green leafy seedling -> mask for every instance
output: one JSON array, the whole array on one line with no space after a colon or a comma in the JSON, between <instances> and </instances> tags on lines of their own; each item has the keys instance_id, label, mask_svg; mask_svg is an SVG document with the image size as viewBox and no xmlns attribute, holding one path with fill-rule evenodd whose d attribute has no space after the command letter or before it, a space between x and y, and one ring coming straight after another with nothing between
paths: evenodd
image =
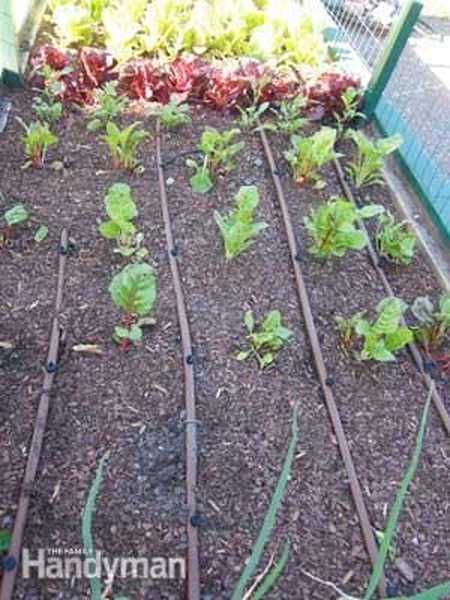
<instances>
[{"instance_id":1,"label":"green leafy seedling","mask_svg":"<svg viewBox=\"0 0 450 600\"><path fill-rule=\"evenodd\" d=\"M123 311L122 324L114 328L113 339L120 345L123 350L128 350L131 345L139 344L143 336L142 327L149 325L153 325L156 321L148 316L152 309L156 299L156 278L152 267L145 263L137 263L128 265L114 277L109 287L109 291L114 304Z\"/></svg>"},{"instance_id":2,"label":"green leafy seedling","mask_svg":"<svg viewBox=\"0 0 450 600\"><path fill-rule=\"evenodd\" d=\"M136 122L129 126L121 130L112 122L108 122L106 126L106 135L102 137L107 143L113 162L113 168L122 168L132 171L137 167L138 163L136 156L137 149L139 145L147 136L147 132L136 129L140 126L140 122Z\"/></svg>"},{"instance_id":3,"label":"green leafy seedling","mask_svg":"<svg viewBox=\"0 0 450 600\"><path fill-rule=\"evenodd\" d=\"M280 103L277 109L272 109L276 116L276 121L275 126L277 130L286 135L292 135L297 133L308 123L308 119L302 116L302 112L306 107L306 98L302 94L292 99L280 102Z\"/></svg>"},{"instance_id":4,"label":"green leafy seedling","mask_svg":"<svg viewBox=\"0 0 450 600\"><path fill-rule=\"evenodd\" d=\"M237 107L240 113L240 117L239 124L243 130L253 132L259 131L262 129L267 129L274 130L277 128L271 123L264 123L260 124L259 120L262 116L270 107L270 102L264 102L260 104L255 104L246 108Z\"/></svg>"},{"instance_id":5,"label":"green leafy seedling","mask_svg":"<svg viewBox=\"0 0 450 600\"><path fill-rule=\"evenodd\" d=\"M185 103L180 103L175 97L171 97L170 102L157 108L154 112L161 122L163 126L169 129L174 129L191 122L190 111L189 105Z\"/></svg>"},{"instance_id":6,"label":"green leafy seedling","mask_svg":"<svg viewBox=\"0 0 450 600\"><path fill-rule=\"evenodd\" d=\"M213 128L208 127L203 131L198 148L203 155L207 160L209 169L214 173L220 169L228 171L234 168L234 164L233 159L245 146L244 142L234 142L235 137L240 133L240 129L232 129L221 132Z\"/></svg>"},{"instance_id":7,"label":"green leafy seedling","mask_svg":"<svg viewBox=\"0 0 450 600\"><path fill-rule=\"evenodd\" d=\"M416 238L410 227L406 221L396 223L394 217L389 213L379 216L378 225L376 235L376 243L379 254L394 263L408 265L413 261L416 244Z\"/></svg>"},{"instance_id":8,"label":"green leafy seedling","mask_svg":"<svg viewBox=\"0 0 450 600\"><path fill-rule=\"evenodd\" d=\"M291 135L291 141L292 149L284 153L285 157L292 169L294 177L297 183L301 185L310 182L316 183L317 187L324 187L324 183L319 176L319 169L328 162L339 156L334 150L334 146L337 133L335 129L328 127L323 127L312 135L308 137L304 137L299 135Z\"/></svg>"},{"instance_id":9,"label":"green leafy seedling","mask_svg":"<svg viewBox=\"0 0 450 600\"><path fill-rule=\"evenodd\" d=\"M374 360L382 362L395 361L395 353L411 342L413 338L413 332L407 327L402 325L402 318L408 306L401 300L397 298L386 298L378 304L377 309L378 316L375 321L371 323L362 317L356 319L354 325L354 330L357 336L363 337L363 347L359 357L363 360Z\"/></svg>"},{"instance_id":10,"label":"green leafy seedling","mask_svg":"<svg viewBox=\"0 0 450 600\"><path fill-rule=\"evenodd\" d=\"M130 187L126 184L120 183L116 183L109 188L105 198L105 209L108 216L109 220L100 224L99 229L100 233L107 239L111 239L117 241L117 247L114 251L126 257L136 254L137 258L141 259L145 257L148 251L144 248L140 247L143 240L143 234L136 234L136 228L132 221L137 217L138 213L135 202L133 200Z\"/></svg>"},{"instance_id":11,"label":"green leafy seedling","mask_svg":"<svg viewBox=\"0 0 450 600\"><path fill-rule=\"evenodd\" d=\"M272 365L283 346L290 341L293 335L292 331L282 325L282 320L281 313L277 310L270 311L263 321L260 328L256 329L253 313L250 310L245 313L244 320L244 324L248 333L247 338L250 343L250 348L244 351L239 352L236 358L240 361L245 360L252 356L255 356L261 369L265 368Z\"/></svg>"},{"instance_id":12,"label":"green leafy seedling","mask_svg":"<svg viewBox=\"0 0 450 600\"><path fill-rule=\"evenodd\" d=\"M47 100L37 95L33 102L33 109L39 121L44 122L56 123L61 117L63 112L63 107L61 102L55 102Z\"/></svg>"},{"instance_id":13,"label":"green leafy seedling","mask_svg":"<svg viewBox=\"0 0 450 600\"><path fill-rule=\"evenodd\" d=\"M105 130L108 123L113 121L121 115L128 105L127 97L119 96L117 92L117 82L106 82L102 88L94 92L95 106L89 116L89 120L87 125L87 129L93 132L101 130Z\"/></svg>"},{"instance_id":14,"label":"green leafy seedling","mask_svg":"<svg viewBox=\"0 0 450 600\"><path fill-rule=\"evenodd\" d=\"M206 157L201 164L191 159L186 159L186 165L190 168L194 170L194 174L190 177L189 181L192 189L197 193L204 194L208 192L214 187L214 183L208 168L207 163Z\"/></svg>"},{"instance_id":15,"label":"green leafy seedling","mask_svg":"<svg viewBox=\"0 0 450 600\"><path fill-rule=\"evenodd\" d=\"M427 352L440 346L443 342L446 336L450 331L450 294L443 294L439 300L437 308L428 296L416 298L411 308L411 310L418 324L413 327L414 335L417 340L424 348Z\"/></svg>"},{"instance_id":16,"label":"green leafy seedling","mask_svg":"<svg viewBox=\"0 0 450 600\"><path fill-rule=\"evenodd\" d=\"M356 119L366 119L364 113L360 112L359 109L361 102L361 94L359 90L353 87L350 87L345 90L341 96L341 107L339 111L334 112L334 116L338 133L338 138L342 137L346 129Z\"/></svg>"},{"instance_id":17,"label":"green leafy seedling","mask_svg":"<svg viewBox=\"0 0 450 600\"><path fill-rule=\"evenodd\" d=\"M216 210L214 214L215 220L218 226L224 242L226 259L229 260L239 255L251 246L255 241L255 237L268 226L262 222L254 222L254 214L259 202L259 195L256 186L242 186L236 196L236 206L227 216L221 216Z\"/></svg>"},{"instance_id":18,"label":"green leafy seedling","mask_svg":"<svg viewBox=\"0 0 450 600\"><path fill-rule=\"evenodd\" d=\"M362 250L367 244L367 238L365 233L357 227L357 219L368 219L384 212L384 208L380 205L373 204L358 208L351 202L339 197L333 197L326 203L311 211L311 215L304 219L305 226L309 233L313 242L309 250L313 255L323 258L334 256L343 257L348 250Z\"/></svg>"},{"instance_id":19,"label":"green leafy seedling","mask_svg":"<svg viewBox=\"0 0 450 600\"><path fill-rule=\"evenodd\" d=\"M398 149L403 142L402 136L398 134L385 138L374 141L369 140L361 131L351 129L347 131L346 136L352 140L356 146L357 151L355 159L347 164L346 171L352 182L356 188L360 188L364 186L378 184L383 186L384 182L382 171L384 164L384 157L392 153Z\"/></svg>"},{"instance_id":20,"label":"green leafy seedling","mask_svg":"<svg viewBox=\"0 0 450 600\"><path fill-rule=\"evenodd\" d=\"M22 137L25 153L29 160L26 164L27 167L30 164L36 168L42 167L45 161L46 153L49 147L58 143L58 137L50 131L48 123L34 122L28 125L21 120L19 120L25 131L24 135Z\"/></svg>"}]
</instances>

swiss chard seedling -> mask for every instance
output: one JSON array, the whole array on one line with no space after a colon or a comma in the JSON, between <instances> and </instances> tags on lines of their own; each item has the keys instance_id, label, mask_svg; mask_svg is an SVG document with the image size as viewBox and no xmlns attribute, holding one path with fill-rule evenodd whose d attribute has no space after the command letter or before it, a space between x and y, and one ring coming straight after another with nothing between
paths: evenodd
<instances>
[{"instance_id":1,"label":"swiss chard seedling","mask_svg":"<svg viewBox=\"0 0 450 600\"><path fill-rule=\"evenodd\" d=\"M412 313L417 321L417 325L413 327L415 337L423 346L427 352L439 347L443 342L446 336L450 331L450 294L443 294L439 300L437 308L428 296L416 298L411 308Z\"/></svg>"},{"instance_id":2,"label":"swiss chard seedling","mask_svg":"<svg viewBox=\"0 0 450 600\"><path fill-rule=\"evenodd\" d=\"M226 259L230 259L235 257L243 252L255 242L254 238L263 230L267 227L267 224L262 222L254 222L254 214L259 202L259 196L256 186L246 186L241 187L236 197L236 206L228 215L222 216L216 211L213 215L218 226L224 242Z\"/></svg>"},{"instance_id":3,"label":"swiss chard seedling","mask_svg":"<svg viewBox=\"0 0 450 600\"><path fill-rule=\"evenodd\" d=\"M306 98L300 95L290 100L281 101L277 109L272 109L276 116L275 128L283 134L290 135L298 133L300 129L306 125L308 121L308 119L301 115L306 106Z\"/></svg>"},{"instance_id":4,"label":"swiss chard seedling","mask_svg":"<svg viewBox=\"0 0 450 600\"><path fill-rule=\"evenodd\" d=\"M292 148L284 153L286 159L289 163L291 167L296 181L301 185L310 182L315 182L317 186L323 187L324 185L319 176L319 170L323 165L332 160L339 155L334 151L334 146L336 139L336 130L329 127L323 127L312 135L308 137L304 137L299 135L291 135L291 142Z\"/></svg>"},{"instance_id":5,"label":"swiss chard seedling","mask_svg":"<svg viewBox=\"0 0 450 600\"><path fill-rule=\"evenodd\" d=\"M396 151L401 145L403 141L401 135L397 134L386 138L382 138L375 141L370 141L362 132L351 129L347 131L346 137L350 138L356 146L356 156L354 160L350 162L346 168L347 173L355 187L360 188L364 186L378 184L384 184L384 180L382 176L382 171L384 164L384 157Z\"/></svg>"},{"instance_id":6,"label":"swiss chard seedling","mask_svg":"<svg viewBox=\"0 0 450 600\"><path fill-rule=\"evenodd\" d=\"M252 356L256 358L261 369L265 368L272 365L283 346L290 341L293 335L292 331L282 325L282 318L279 311L273 310L268 313L259 328L255 328L255 321L252 311L247 311L244 316L244 324L248 332L247 337L251 347L247 350L239 352L236 357L238 361L243 361Z\"/></svg>"},{"instance_id":7,"label":"swiss chard seedling","mask_svg":"<svg viewBox=\"0 0 450 600\"><path fill-rule=\"evenodd\" d=\"M395 353L412 341L414 333L407 327L402 325L402 317L408 307L403 301L397 298L386 298L377 305L377 318L371 323L363 317L362 313L355 314L350 320L339 319L338 323L339 329L343 332L347 342L351 342L350 327L356 336L363 339L363 346L360 355L361 360L374 360L384 362L395 361Z\"/></svg>"},{"instance_id":8,"label":"swiss chard seedling","mask_svg":"<svg viewBox=\"0 0 450 600\"><path fill-rule=\"evenodd\" d=\"M145 263L137 263L128 265L114 277L109 287L109 291L115 305L123 311L122 324L115 327L113 335L113 339L126 351L132 345L139 345L143 336L142 327L156 323L153 318L148 317L156 300L156 278L152 267Z\"/></svg>"},{"instance_id":9,"label":"swiss chard seedling","mask_svg":"<svg viewBox=\"0 0 450 600\"><path fill-rule=\"evenodd\" d=\"M143 239L143 235L136 233L136 229L132 219L137 218L138 212L132 197L130 188L127 184L117 183L110 187L105 198L105 209L108 216L109 220L100 224L99 229L100 233L107 239L111 239L117 241L117 247L115 251L123 256L128 257L135 255L140 259L147 255L147 250L141 246Z\"/></svg>"},{"instance_id":10,"label":"swiss chard seedling","mask_svg":"<svg viewBox=\"0 0 450 600\"><path fill-rule=\"evenodd\" d=\"M123 129L119 129L113 122L108 122L106 126L106 135L102 137L107 143L113 162L114 169L122 167L128 170L132 171L137 167L138 163L136 156L137 149L139 145L148 135L145 131L136 129L140 126L140 122L136 122L129 126Z\"/></svg>"},{"instance_id":11,"label":"swiss chard seedling","mask_svg":"<svg viewBox=\"0 0 450 600\"><path fill-rule=\"evenodd\" d=\"M191 188L198 193L205 193L211 190L214 184L214 175L220 170L228 171L234 167L233 158L244 146L244 142L239 142L233 143L235 136L240 133L240 129L232 129L224 132L220 132L213 128L207 128L202 134L198 149L201 153L203 157L201 161L197 162L191 159L186 160L187 166L195 171L190 180Z\"/></svg>"},{"instance_id":12,"label":"swiss chard seedling","mask_svg":"<svg viewBox=\"0 0 450 600\"><path fill-rule=\"evenodd\" d=\"M89 120L86 128L91 131L105 130L108 123L113 121L121 115L128 105L127 97L119 96L117 92L117 82L106 82L102 88L94 91L95 106L89 116Z\"/></svg>"},{"instance_id":13,"label":"swiss chard seedling","mask_svg":"<svg viewBox=\"0 0 450 600\"><path fill-rule=\"evenodd\" d=\"M50 131L48 123L34 122L28 125L19 119L20 122L25 131L24 135L22 137L25 153L29 160L26 164L27 167L30 164L36 168L42 167L45 161L46 153L49 147L58 143L58 137Z\"/></svg>"},{"instance_id":14,"label":"swiss chard seedling","mask_svg":"<svg viewBox=\"0 0 450 600\"><path fill-rule=\"evenodd\" d=\"M405 221L396 223L394 217L389 213L380 216L376 236L376 243L379 254L390 261L401 264L410 264L413 258L416 244L416 238L409 225Z\"/></svg>"},{"instance_id":15,"label":"swiss chard seedling","mask_svg":"<svg viewBox=\"0 0 450 600\"><path fill-rule=\"evenodd\" d=\"M339 197L332 198L326 203L312 210L311 215L303 220L313 242L308 251L319 257L324 258L331 256L343 257L348 250L362 250L367 244L366 234L356 226L358 219L366 219L382 214L384 210L383 206L373 204L358 208L351 202Z\"/></svg>"},{"instance_id":16,"label":"swiss chard seedling","mask_svg":"<svg viewBox=\"0 0 450 600\"><path fill-rule=\"evenodd\" d=\"M244 142L234 142L236 136L240 133L240 129L232 129L221 132L213 128L206 128L202 134L198 148L205 158L207 158L209 168L212 172L216 172L221 169L225 171L228 171L234 168L234 158L245 146Z\"/></svg>"},{"instance_id":17,"label":"swiss chard seedling","mask_svg":"<svg viewBox=\"0 0 450 600\"><path fill-rule=\"evenodd\" d=\"M276 130L276 128L273 123L259 123L259 120L263 114L267 111L270 105L270 102L264 102L260 104L254 104L246 108L242 108L238 106L238 108L240 115L239 125L246 131L255 132L264 129Z\"/></svg>"},{"instance_id":18,"label":"swiss chard seedling","mask_svg":"<svg viewBox=\"0 0 450 600\"><path fill-rule=\"evenodd\" d=\"M360 91L353 87L349 87L341 94L341 109L333 114L336 121L336 125L338 133L338 137L341 138L344 132L355 119L366 119L365 115L359 111L361 100L361 95Z\"/></svg>"},{"instance_id":19,"label":"swiss chard seedling","mask_svg":"<svg viewBox=\"0 0 450 600\"><path fill-rule=\"evenodd\" d=\"M168 103L159 107L151 113L159 117L162 125L168 129L173 129L190 123L191 121L189 104L178 102L176 98L172 97Z\"/></svg>"}]
</instances>

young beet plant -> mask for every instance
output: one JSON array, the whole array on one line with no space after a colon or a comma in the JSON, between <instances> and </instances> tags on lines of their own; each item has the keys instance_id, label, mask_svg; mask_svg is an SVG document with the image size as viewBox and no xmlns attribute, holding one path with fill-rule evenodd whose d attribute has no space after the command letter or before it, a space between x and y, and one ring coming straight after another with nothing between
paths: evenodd
<instances>
[{"instance_id":1,"label":"young beet plant","mask_svg":"<svg viewBox=\"0 0 450 600\"><path fill-rule=\"evenodd\" d=\"M128 350L131 345L140 345L143 335L142 327L155 324L155 319L148 317L152 309L156 298L156 280L154 272L151 266L145 263L138 263L128 265L114 277L109 287L109 291L115 305L123 311L122 324L114 328L113 340L118 343L123 350Z\"/></svg>"},{"instance_id":2,"label":"young beet plant","mask_svg":"<svg viewBox=\"0 0 450 600\"><path fill-rule=\"evenodd\" d=\"M261 369L263 369L273 364L277 356L278 352L282 349L284 345L290 341L293 335L292 331L282 325L282 318L279 311L275 310L269 312L263 321L259 329L255 329L255 323L252 311L247 311L244 316L244 324L248 333L247 338L250 343L250 349L239 352L236 357L238 361L243 361L252 356L255 356Z\"/></svg>"},{"instance_id":3,"label":"young beet plant","mask_svg":"<svg viewBox=\"0 0 450 600\"><path fill-rule=\"evenodd\" d=\"M106 135L102 137L107 143L113 162L114 168L123 168L131 171L135 170L138 164L136 156L137 149L139 145L147 136L147 132L137 129L141 123L137 122L121 130L112 122L108 122L106 126Z\"/></svg>"},{"instance_id":4,"label":"young beet plant","mask_svg":"<svg viewBox=\"0 0 450 600\"><path fill-rule=\"evenodd\" d=\"M191 159L186 162L187 166L195 170L194 174L190 179L190 183L193 190L199 193L207 193L213 186L213 176L221 170L228 171L234 168L233 158L244 148L244 142L234 142L235 137L240 133L240 129L233 129L221 132L213 128L207 128L202 134L198 149L203 156L203 160L199 164Z\"/></svg>"},{"instance_id":5,"label":"young beet plant","mask_svg":"<svg viewBox=\"0 0 450 600\"><path fill-rule=\"evenodd\" d=\"M411 229L406 222L402 222L396 223L394 217L390 213L380 216L376 236L376 243L379 255L394 263L407 265L412 262L416 244L416 238Z\"/></svg>"},{"instance_id":6,"label":"young beet plant","mask_svg":"<svg viewBox=\"0 0 450 600\"><path fill-rule=\"evenodd\" d=\"M347 173L355 187L360 188L368 185L383 184L382 170L384 165L384 157L396 151L401 145L403 141L402 137L398 134L385 138L374 141L369 140L362 132L350 129L345 136L350 138L356 146L357 150L355 160L350 162L346 168Z\"/></svg>"},{"instance_id":7,"label":"young beet plant","mask_svg":"<svg viewBox=\"0 0 450 600\"><path fill-rule=\"evenodd\" d=\"M418 324L413 329L414 335L418 342L422 344L426 352L437 348L442 344L446 336L450 331L450 294L443 294L439 300L437 308L428 296L416 298L411 308L411 310Z\"/></svg>"},{"instance_id":8,"label":"young beet plant","mask_svg":"<svg viewBox=\"0 0 450 600\"><path fill-rule=\"evenodd\" d=\"M313 210L310 216L305 218L304 222L313 242L309 250L313 255L323 258L334 256L343 257L348 250L362 250L367 244L366 234L356 226L357 219L366 219L379 215L385 211L381 205L368 205L359 209L355 207L353 203L338 197L334 197L324 204Z\"/></svg>"},{"instance_id":9,"label":"young beet plant","mask_svg":"<svg viewBox=\"0 0 450 600\"><path fill-rule=\"evenodd\" d=\"M91 131L105 130L108 123L119 117L128 106L128 102L127 98L118 95L117 90L117 82L107 82L102 88L94 92L95 103L95 107L90 114L87 129Z\"/></svg>"},{"instance_id":10,"label":"young beet plant","mask_svg":"<svg viewBox=\"0 0 450 600\"><path fill-rule=\"evenodd\" d=\"M25 153L29 160L25 166L29 166L30 165L36 168L41 168L44 164L47 151L49 147L58 143L58 137L51 132L47 123L35 122L28 125L21 121L20 122L25 131L22 140L24 147Z\"/></svg>"},{"instance_id":11,"label":"young beet plant","mask_svg":"<svg viewBox=\"0 0 450 600\"><path fill-rule=\"evenodd\" d=\"M323 165L332 160L339 155L333 151L337 133L335 129L328 127L322 127L319 131L308 137L303 137L299 135L291 135L291 141L292 149L284 153L285 157L292 169L296 181L301 185L310 182L315 182L318 187L324 187L324 183L320 178L318 171Z\"/></svg>"},{"instance_id":12,"label":"young beet plant","mask_svg":"<svg viewBox=\"0 0 450 600\"><path fill-rule=\"evenodd\" d=\"M141 247L143 239L143 235L136 232L136 228L132 221L137 217L138 213L137 209L132 197L130 188L127 184L117 183L110 187L105 198L105 209L108 216L109 220L100 224L99 229L100 233L107 239L117 240L117 247L114 251L126 257L134 255L139 259L144 258L148 253L146 249Z\"/></svg>"},{"instance_id":13,"label":"young beet plant","mask_svg":"<svg viewBox=\"0 0 450 600\"><path fill-rule=\"evenodd\" d=\"M267 224L262 222L254 222L254 214L259 202L259 195L256 186L242 186L236 196L236 206L228 215L222 216L216 211L213 215L218 226L224 242L226 259L229 260L239 255L247 249L255 242L254 238L263 230L267 227Z\"/></svg>"},{"instance_id":14,"label":"young beet plant","mask_svg":"<svg viewBox=\"0 0 450 600\"><path fill-rule=\"evenodd\" d=\"M360 355L361 360L374 360L382 362L395 361L395 353L412 341L413 337L412 331L401 324L402 317L408 307L403 301L397 298L387 298L378 303L377 310L378 315L373 324L363 318L363 313L358 313L349 319L337 318L338 326L343 335L343 342L348 347L355 337L363 337L363 345Z\"/></svg>"}]
</instances>

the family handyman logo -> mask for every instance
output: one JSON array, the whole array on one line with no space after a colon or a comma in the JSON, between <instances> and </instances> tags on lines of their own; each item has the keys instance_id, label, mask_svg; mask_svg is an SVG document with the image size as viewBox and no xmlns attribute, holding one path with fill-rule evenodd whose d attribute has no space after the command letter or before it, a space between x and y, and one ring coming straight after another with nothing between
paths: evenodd
<instances>
[{"instance_id":1,"label":"the family handyman logo","mask_svg":"<svg viewBox=\"0 0 450 600\"><path fill-rule=\"evenodd\" d=\"M76 549L39 549L35 554L25 547L22 551L21 571L24 578L36 577L40 579L59 579L106 578L110 580L118 578L129 579L142 579L169 580L186 579L186 562L184 558L178 557L120 557L110 558L100 551L96 551L92 554L86 554Z\"/></svg>"}]
</instances>

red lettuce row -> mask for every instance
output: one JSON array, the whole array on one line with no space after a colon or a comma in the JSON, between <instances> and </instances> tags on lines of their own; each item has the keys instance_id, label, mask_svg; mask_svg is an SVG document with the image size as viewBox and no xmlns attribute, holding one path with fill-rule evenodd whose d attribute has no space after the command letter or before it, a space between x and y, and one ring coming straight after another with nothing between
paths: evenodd
<instances>
[{"instance_id":1,"label":"red lettuce row","mask_svg":"<svg viewBox=\"0 0 450 600\"><path fill-rule=\"evenodd\" d=\"M309 100L309 111L311 116L318 119L331 116L342 108L341 101L342 93L349 87L359 87L359 82L347 75L331 72L323 73L312 82L307 83L298 76L294 78L278 72L268 65L250 59L234 67L212 65L196 57L180 57L169 63L162 63L155 59L142 59L131 61L119 67L113 57L105 51L85 47L76 52L68 53L49 46L43 46L33 55L31 76L35 85L42 85L43 81L38 72L45 64L52 68L61 84L59 96L63 100L83 105L93 103L93 91L109 80L118 80L119 91L133 99L167 103L173 95L180 101L190 101L202 103L220 110L249 106L255 100L262 102L275 102L290 98L300 93L306 95Z\"/></svg>"}]
</instances>

